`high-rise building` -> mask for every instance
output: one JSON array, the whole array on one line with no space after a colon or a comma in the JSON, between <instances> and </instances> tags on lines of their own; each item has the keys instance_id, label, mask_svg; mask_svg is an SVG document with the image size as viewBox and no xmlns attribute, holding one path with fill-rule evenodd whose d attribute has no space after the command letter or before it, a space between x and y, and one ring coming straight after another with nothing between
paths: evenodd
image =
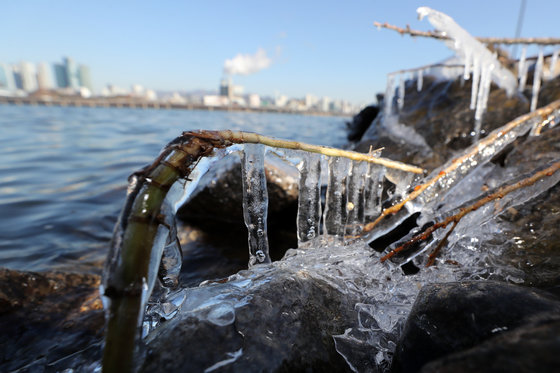
<instances>
[{"instance_id":1,"label":"high-rise building","mask_svg":"<svg viewBox=\"0 0 560 373\"><path fill-rule=\"evenodd\" d=\"M37 65L37 81L39 90L47 90L53 88L52 80L50 71L47 63L43 62L42 62Z\"/></svg>"},{"instance_id":2,"label":"high-rise building","mask_svg":"<svg viewBox=\"0 0 560 373\"><path fill-rule=\"evenodd\" d=\"M32 63L23 61L20 63L20 67L21 81L22 89L27 92L31 92L36 91L38 87L37 85L37 81L35 67Z\"/></svg>"},{"instance_id":3,"label":"high-rise building","mask_svg":"<svg viewBox=\"0 0 560 373\"><path fill-rule=\"evenodd\" d=\"M69 85L66 72L66 68L64 64L54 64L53 66L56 85L56 87L61 88L65 88L69 87Z\"/></svg>"},{"instance_id":4,"label":"high-rise building","mask_svg":"<svg viewBox=\"0 0 560 373\"><path fill-rule=\"evenodd\" d=\"M77 89L81 86L80 85L78 70L75 63L73 59L69 57L66 57L63 59L66 70L66 73L68 85L69 88Z\"/></svg>"},{"instance_id":5,"label":"high-rise building","mask_svg":"<svg viewBox=\"0 0 560 373\"><path fill-rule=\"evenodd\" d=\"M226 79L222 79L220 86L220 96L224 96L230 98L233 96L233 89L232 82L230 78Z\"/></svg>"},{"instance_id":6,"label":"high-rise building","mask_svg":"<svg viewBox=\"0 0 560 373\"><path fill-rule=\"evenodd\" d=\"M84 65L80 65L79 64L77 74L78 72L78 83L80 87L84 87L90 90L91 92L92 90L93 92L89 66Z\"/></svg>"},{"instance_id":7,"label":"high-rise building","mask_svg":"<svg viewBox=\"0 0 560 373\"><path fill-rule=\"evenodd\" d=\"M13 91L16 89L13 70L11 66L6 64L0 64L0 89L6 90L9 91Z\"/></svg>"}]
</instances>

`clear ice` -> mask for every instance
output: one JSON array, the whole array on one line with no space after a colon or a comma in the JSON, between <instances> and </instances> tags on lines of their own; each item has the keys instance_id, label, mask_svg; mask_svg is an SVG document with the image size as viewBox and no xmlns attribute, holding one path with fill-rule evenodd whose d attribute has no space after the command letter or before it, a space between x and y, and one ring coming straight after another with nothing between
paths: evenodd
<instances>
[{"instance_id":1,"label":"clear ice","mask_svg":"<svg viewBox=\"0 0 560 373\"><path fill-rule=\"evenodd\" d=\"M348 159L339 157L332 157L328 159L328 180L326 194L325 210L323 215L324 227L324 231L326 235L331 237L336 241L344 241L345 224L347 212L346 205L346 200L347 192L346 188L347 174L350 162Z\"/></svg>"},{"instance_id":2,"label":"clear ice","mask_svg":"<svg viewBox=\"0 0 560 373\"><path fill-rule=\"evenodd\" d=\"M450 37L452 40L446 41L446 45L457 53L462 59L465 66L464 77L470 69L471 58L473 61L473 83L471 103L471 110L475 105L475 123L476 121L475 133L478 134L480 130L480 123L487 104L491 81L493 81L510 95L514 93L517 87L517 81L511 72L500 64L496 55L491 52L480 42L457 24L452 18L445 14L427 7L419 7L417 11L420 19L427 17L429 21L437 30ZM476 79L479 74L480 82ZM475 92L477 97L474 98Z\"/></svg>"},{"instance_id":3,"label":"clear ice","mask_svg":"<svg viewBox=\"0 0 560 373\"><path fill-rule=\"evenodd\" d=\"M265 149L264 145L258 144L246 144L243 149L241 162L242 166L243 192L243 208L245 224L248 230L249 258L249 265L250 267L256 264L267 263L271 262L269 251L267 227L268 205L268 196L264 163Z\"/></svg>"},{"instance_id":4,"label":"clear ice","mask_svg":"<svg viewBox=\"0 0 560 373\"><path fill-rule=\"evenodd\" d=\"M533 111L537 108L538 97L540 89L543 70L544 59L542 46L539 50L537 61L535 68L533 81L532 92L531 106L530 110Z\"/></svg>"},{"instance_id":5,"label":"clear ice","mask_svg":"<svg viewBox=\"0 0 560 373\"><path fill-rule=\"evenodd\" d=\"M419 93L422 89L423 85L423 69L421 69L417 71L417 90Z\"/></svg>"},{"instance_id":6,"label":"clear ice","mask_svg":"<svg viewBox=\"0 0 560 373\"><path fill-rule=\"evenodd\" d=\"M298 248L313 246L314 240L320 235L321 207L321 156L313 153L305 153L301 162L298 166L300 172L299 187L297 221L297 228Z\"/></svg>"},{"instance_id":7,"label":"clear ice","mask_svg":"<svg viewBox=\"0 0 560 373\"><path fill-rule=\"evenodd\" d=\"M556 67L558 63L558 59L560 51L560 49L555 49L552 55L547 78L548 80L552 79L556 77Z\"/></svg>"},{"instance_id":8,"label":"clear ice","mask_svg":"<svg viewBox=\"0 0 560 373\"><path fill-rule=\"evenodd\" d=\"M528 66L526 58L527 48L528 47L524 46L521 52L521 54L518 65L518 74L519 84L518 91L521 92L525 89L525 87L527 79L528 70Z\"/></svg>"}]
</instances>

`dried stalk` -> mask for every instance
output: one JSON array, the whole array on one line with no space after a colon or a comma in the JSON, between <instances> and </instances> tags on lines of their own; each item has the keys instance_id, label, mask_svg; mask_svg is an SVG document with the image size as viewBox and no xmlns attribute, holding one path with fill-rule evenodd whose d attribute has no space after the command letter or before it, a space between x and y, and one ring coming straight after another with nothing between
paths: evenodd
<instances>
[{"instance_id":1,"label":"dried stalk","mask_svg":"<svg viewBox=\"0 0 560 373\"><path fill-rule=\"evenodd\" d=\"M501 44L505 45L520 44L552 45L560 45L560 38L543 37L539 38L509 38L487 37L476 37L477 40L485 44ZM426 37L443 40L450 40L450 38L441 32L435 31L423 31L411 29L409 25L404 28L389 24L386 22L384 23L374 22L374 25L379 28L384 28L396 31L402 35L406 34L415 37L415 36Z\"/></svg>"},{"instance_id":2,"label":"dried stalk","mask_svg":"<svg viewBox=\"0 0 560 373\"><path fill-rule=\"evenodd\" d=\"M433 185L446 175L452 172L458 168L472 156L480 152L487 147L492 145L496 140L532 118L540 116L543 120L547 120L548 115L554 111L560 108L560 100L557 100L544 107L538 109L534 111L521 116L503 126L500 130L492 132L486 137L479 141L470 151L458 158L453 160L450 165L441 171L436 175L424 183L416 186L412 192L398 203L390 207L383 210L379 217L372 222L365 225L362 234L366 233L372 230L387 216L395 214L403 208L406 203L414 200L424 192L429 187Z\"/></svg>"},{"instance_id":3,"label":"dried stalk","mask_svg":"<svg viewBox=\"0 0 560 373\"><path fill-rule=\"evenodd\" d=\"M215 149L225 148L234 144L257 143L275 147L301 150L330 156L345 157L353 160L371 162L391 168L418 173L424 172L421 168L365 154L296 142L276 139L252 133L237 131L192 131L185 132L168 144L152 164L134 174L137 181L127 198L112 244L113 255L108 260L106 267L107 277L104 282L105 289L104 295L110 299L109 314L107 323L103 365L103 372L128 372L133 370L135 343L139 332L138 323L143 319L142 300L143 293L149 278L149 271L154 243L159 229L167 226L162 212L163 204L168 192L174 183L181 179L187 180L201 158L211 155Z\"/></svg>"},{"instance_id":4,"label":"dried stalk","mask_svg":"<svg viewBox=\"0 0 560 373\"><path fill-rule=\"evenodd\" d=\"M457 214L450 216L442 221L431 226L402 245L396 248L381 258L381 262L383 262L409 247L413 244L420 241L425 241L430 237L432 233L441 228L444 228L453 222L453 226L442 241L430 256L427 266L432 265L441 247L449 235L462 218L469 213L474 211L486 204L495 200L500 199L512 192L522 188L530 186L547 176L551 176L560 169L560 160L543 170L536 172L532 175L516 183L501 187L497 191L486 196L480 199L474 203L460 210Z\"/></svg>"}]
</instances>

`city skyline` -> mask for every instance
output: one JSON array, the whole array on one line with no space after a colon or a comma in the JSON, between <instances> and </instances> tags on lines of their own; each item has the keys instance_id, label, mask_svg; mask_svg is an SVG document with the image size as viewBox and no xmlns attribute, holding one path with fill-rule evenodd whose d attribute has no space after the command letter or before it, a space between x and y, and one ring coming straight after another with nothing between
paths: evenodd
<instances>
[{"instance_id":1,"label":"city skyline","mask_svg":"<svg viewBox=\"0 0 560 373\"><path fill-rule=\"evenodd\" d=\"M514 37L521 1L472 1L467 4L444 1L401 1L398 6L383 2L359 0L348 4L333 1L305 2L286 1L281 4L267 4L251 1L236 3L210 1L196 4L169 1L156 4L145 2L50 2L30 1L16 4L8 3L3 6L4 17L0 28L8 37L0 51L0 62L29 61L56 61L67 55L91 67L93 92L99 92L108 84L128 88L137 83L158 91L216 90L221 80L229 75L248 92L266 96L285 95L291 97L303 97L307 94L345 99L356 104L375 102L375 94L384 91L386 76L389 72L438 62L453 54L439 41L402 36L392 31L375 29L373 22L378 21L425 30L431 29L429 23L416 19L416 7L425 5L447 13L474 36ZM556 36L555 15L560 13L560 4L554 0L527 4L520 36ZM529 50L529 54L536 54L536 50Z\"/></svg>"}]
</instances>

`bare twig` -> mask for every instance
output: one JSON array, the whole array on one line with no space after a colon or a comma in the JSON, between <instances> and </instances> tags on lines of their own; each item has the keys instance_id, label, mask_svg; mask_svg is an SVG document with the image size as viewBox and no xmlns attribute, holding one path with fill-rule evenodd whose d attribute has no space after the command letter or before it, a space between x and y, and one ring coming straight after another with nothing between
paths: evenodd
<instances>
[{"instance_id":1,"label":"bare twig","mask_svg":"<svg viewBox=\"0 0 560 373\"><path fill-rule=\"evenodd\" d=\"M452 223L454 224L443 240L444 242L457 224L465 215L476 210L489 202L499 199L510 193L519 189L533 185L534 183L547 176L551 176L560 169L560 161L554 163L546 169L539 171L528 177L518 182L500 188L495 192L488 195L480 199L474 203L464 208L461 208L459 212L429 227L420 234L415 236L405 243L396 248L381 258L381 263L392 257L396 254L406 249L416 242L427 240L433 232ZM429 260L427 265L432 265L441 245L439 245L430 256Z\"/></svg>"},{"instance_id":2,"label":"bare twig","mask_svg":"<svg viewBox=\"0 0 560 373\"><path fill-rule=\"evenodd\" d=\"M476 37L477 40L485 44L502 44L506 45L519 44L554 45L560 45L560 38L543 37L539 38L508 38L486 37ZM374 22L374 25L379 28L384 28L396 31L403 35L407 34L411 36L416 36L433 38L443 40L451 39L443 33L436 31L423 31L411 29L408 25L404 28L385 23Z\"/></svg>"}]
</instances>

